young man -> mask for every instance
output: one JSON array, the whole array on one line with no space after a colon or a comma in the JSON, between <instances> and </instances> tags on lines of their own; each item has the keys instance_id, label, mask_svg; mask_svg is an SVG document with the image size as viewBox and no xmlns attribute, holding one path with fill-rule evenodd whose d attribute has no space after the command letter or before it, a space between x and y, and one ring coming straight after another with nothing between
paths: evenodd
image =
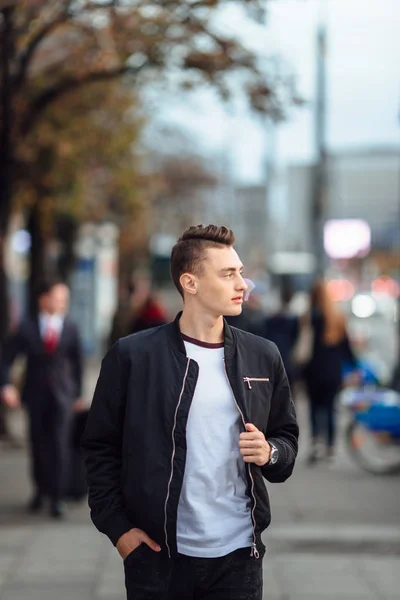
<instances>
[{"instance_id":1,"label":"young man","mask_svg":"<svg viewBox=\"0 0 400 600\"><path fill-rule=\"evenodd\" d=\"M233 247L235 237L227 227L190 227L172 249L171 276L184 301L184 308L174 322L124 338L118 341L104 358L83 441L88 477L91 516L95 526L112 540L123 559L128 600L191 600L195 599L232 600L262 600L262 558L265 550L260 534L270 523L269 501L263 478L271 482L284 482L292 472L297 452L298 426L286 376L278 350L272 343L248 333L228 326L221 315L239 315L247 287L243 277L243 267Z\"/></svg>"}]
</instances>

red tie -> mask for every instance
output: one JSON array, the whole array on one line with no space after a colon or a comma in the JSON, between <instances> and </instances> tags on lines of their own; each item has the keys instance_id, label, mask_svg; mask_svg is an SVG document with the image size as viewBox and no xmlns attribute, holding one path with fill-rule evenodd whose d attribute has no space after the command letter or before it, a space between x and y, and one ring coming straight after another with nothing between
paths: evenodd
<instances>
[{"instance_id":1,"label":"red tie","mask_svg":"<svg viewBox=\"0 0 400 600\"><path fill-rule=\"evenodd\" d=\"M53 353L56 349L58 345L58 333L55 327L51 325L49 325L46 330L43 340L44 346L46 353Z\"/></svg>"}]
</instances>

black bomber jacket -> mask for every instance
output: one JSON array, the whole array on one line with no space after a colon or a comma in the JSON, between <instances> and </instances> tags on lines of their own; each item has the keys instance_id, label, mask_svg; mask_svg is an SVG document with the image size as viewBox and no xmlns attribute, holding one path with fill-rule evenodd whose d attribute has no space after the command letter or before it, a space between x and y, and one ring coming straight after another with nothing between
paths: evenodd
<instances>
[{"instance_id":1,"label":"black bomber jacket","mask_svg":"<svg viewBox=\"0 0 400 600\"><path fill-rule=\"evenodd\" d=\"M120 536L135 526L143 530L171 557L177 554L176 531L177 513L186 460L186 425L198 375L198 364L187 356L179 325L180 312L174 322L120 339L104 357L82 443L87 472L91 517L95 526L116 544ZM271 521L269 500L264 478L270 482L283 482L292 474L298 448L298 424L286 375L278 349L272 342L230 326L224 322L224 359L226 374L243 423L252 422L278 450L278 461L273 465L258 466L248 463L248 493L251 500L255 556L263 547L260 535Z\"/></svg>"}]
</instances>

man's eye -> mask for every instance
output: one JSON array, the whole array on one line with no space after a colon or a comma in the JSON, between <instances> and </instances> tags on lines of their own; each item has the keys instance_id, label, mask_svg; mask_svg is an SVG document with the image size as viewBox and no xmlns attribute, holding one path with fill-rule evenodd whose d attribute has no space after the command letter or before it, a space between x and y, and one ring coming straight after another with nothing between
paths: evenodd
<instances>
[{"instance_id":1,"label":"man's eye","mask_svg":"<svg viewBox=\"0 0 400 600\"><path fill-rule=\"evenodd\" d=\"M231 273L229 273L224 276L227 278L232 278L233 276L233 274Z\"/></svg>"}]
</instances>

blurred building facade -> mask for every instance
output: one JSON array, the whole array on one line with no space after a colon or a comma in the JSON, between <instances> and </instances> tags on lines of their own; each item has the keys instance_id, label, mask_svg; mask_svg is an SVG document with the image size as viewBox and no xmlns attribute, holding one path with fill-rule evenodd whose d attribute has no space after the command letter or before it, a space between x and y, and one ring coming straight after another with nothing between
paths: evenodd
<instances>
[{"instance_id":1,"label":"blurred building facade","mask_svg":"<svg viewBox=\"0 0 400 600\"><path fill-rule=\"evenodd\" d=\"M217 180L215 184L191 189L187 196L183 193L171 197L161 196L152 206L150 253L152 257L152 271L156 287L171 288L169 273L169 256L174 242L185 228L196 223L215 223L226 224L234 230L236 237L236 247L245 265L248 276L273 286L277 284L280 276L290 276L298 289L307 290L315 272L312 207L315 164L275 164L265 185L235 185L231 178ZM363 219L369 223L372 235L371 251L366 261L358 261L357 269L364 269L364 263L373 263L377 258L376 276L381 272L400 273L399 257L400 237L398 226L400 215L400 157L394 148L371 148L330 153L327 160L327 191L324 204L324 219Z\"/></svg>"},{"instance_id":2,"label":"blurred building facade","mask_svg":"<svg viewBox=\"0 0 400 600\"><path fill-rule=\"evenodd\" d=\"M398 224L400 220L400 158L398 150L393 148L371 148L351 151L330 153L327 162L327 177L328 185L324 208L324 219L364 219L370 225L372 237L372 251L383 251L389 253L398 253L400 246L400 236ZM299 251L308 251L312 250L311 205L314 165L291 165L277 169L273 177L271 202L285 203L282 220L272 220L271 225L274 230L274 250Z\"/></svg>"},{"instance_id":3,"label":"blurred building facade","mask_svg":"<svg viewBox=\"0 0 400 600\"><path fill-rule=\"evenodd\" d=\"M232 216L232 221L231 226L234 230L237 241L237 247L247 264L255 268L264 266L267 259L267 254L271 244L271 231L269 225L269 219L267 199L267 188L263 185L251 186L237 187L235 191L235 210Z\"/></svg>"},{"instance_id":4,"label":"blurred building facade","mask_svg":"<svg viewBox=\"0 0 400 600\"><path fill-rule=\"evenodd\" d=\"M327 218L360 218L366 220L370 225L372 236L372 247L386 249L400 249L400 235L399 231L400 213L400 156L397 149L381 149L377 148L332 155L329 160L329 196L326 211Z\"/></svg>"}]
</instances>

